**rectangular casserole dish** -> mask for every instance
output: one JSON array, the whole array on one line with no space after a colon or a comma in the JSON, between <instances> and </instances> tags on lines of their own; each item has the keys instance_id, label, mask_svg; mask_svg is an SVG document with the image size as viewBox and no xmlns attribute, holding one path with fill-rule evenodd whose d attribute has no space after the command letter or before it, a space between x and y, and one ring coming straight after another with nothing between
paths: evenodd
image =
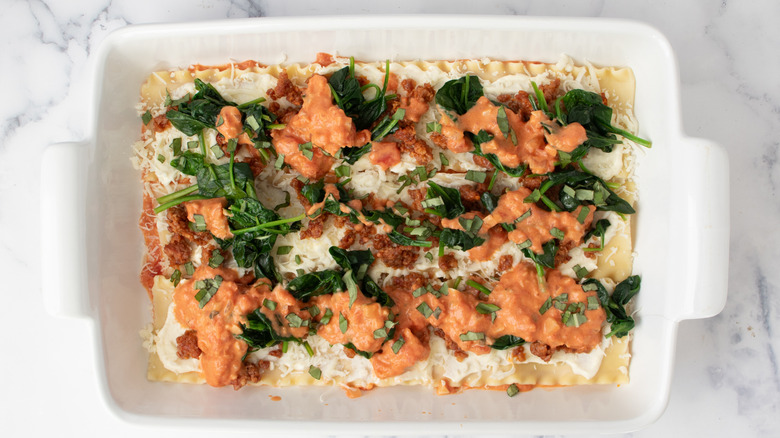
<instances>
[{"instance_id":1,"label":"rectangular casserole dish","mask_svg":"<svg viewBox=\"0 0 780 438\"><path fill-rule=\"evenodd\" d=\"M716 315L725 304L728 260L728 168L725 150L710 142L686 137L681 133L677 69L669 44L659 32L643 24L625 21L557 18L404 16L382 17L254 19L188 24L127 27L110 35L95 54L92 79L94 87L88 111L90 137L83 142L55 145L47 150L43 158L42 215L59 218L43 225L44 254L51 254L52 264L44 273L43 288L47 309L53 314L85 317L94 321L99 360L96 364L108 406L123 419L150 424L174 424L183 418L196 418L198 426L245 427L266 431L356 432L371 434L522 432L526 433L613 432L633 430L649 424L662 414L668 398L678 321ZM138 136L137 102L140 84L152 71L186 66L193 63L208 65L251 59L267 63L312 61L317 52L336 53L367 60L494 58L556 62L561 53L598 65L631 67L636 75L636 114L642 136L653 140L653 149L639 152L636 177L640 194L636 219L634 272L643 276L643 287L637 302L637 326L632 344L631 384L575 387L552 390L538 389L510 399L501 391L470 391L452 396L437 396L428 388L400 387L370 391L357 401L346 398L340 389L302 388L278 389L261 387L235 392L229 388L154 383L146 381L146 353L137 332L149 322L149 301L137 277L143 246L137 223L141 203L139 178L130 161L130 145ZM269 395L281 395L281 402L270 401Z\"/></svg>"}]
</instances>

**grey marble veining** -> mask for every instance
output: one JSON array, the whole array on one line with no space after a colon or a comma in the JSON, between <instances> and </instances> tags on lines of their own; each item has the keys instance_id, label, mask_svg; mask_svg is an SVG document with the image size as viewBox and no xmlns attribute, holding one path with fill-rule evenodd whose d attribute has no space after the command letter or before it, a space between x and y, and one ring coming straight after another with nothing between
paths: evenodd
<instances>
[{"instance_id":1,"label":"grey marble veining","mask_svg":"<svg viewBox=\"0 0 780 438\"><path fill-rule=\"evenodd\" d=\"M728 302L723 312L712 319L681 322L670 402L666 413L651 427L625 436L778 436L780 432L780 377L778 373L780 284L780 166L777 159L780 148L780 26L780 3L770 0L742 1L515 1L455 2L451 0L382 2L323 1L261 1L113 0L33 1L6 0L0 19L0 82L4 88L0 113L0 206L0 270L5 280L5 307L42 314L39 273L46 268L46 256L40 254L37 228L46 218L38 218L39 162L42 149L53 142L82 139L85 135L84 112L89 57L109 32L129 24L286 15L421 13L504 14L626 18L646 22L660 29L670 41L679 59L683 128L688 135L716 140L729 151L731 167L731 259ZM25 335L0 337L1 350L23 356L21 360L0 360L0 372L9 378L0 398L2 423L16 436L42 434L56 423L86 435L139 436L167 436L172 432L122 423L102 405L92 371L93 352L88 324L82 321L56 320L43 314L34 325L11 312L4 322ZM32 385L16 376L46 372L53 357L65 381ZM58 339L39 345L40 339L49 339L54 329ZM210 431L189 431L191 435L206 436ZM46 412L48 421L41 421L39 412Z\"/></svg>"}]
</instances>

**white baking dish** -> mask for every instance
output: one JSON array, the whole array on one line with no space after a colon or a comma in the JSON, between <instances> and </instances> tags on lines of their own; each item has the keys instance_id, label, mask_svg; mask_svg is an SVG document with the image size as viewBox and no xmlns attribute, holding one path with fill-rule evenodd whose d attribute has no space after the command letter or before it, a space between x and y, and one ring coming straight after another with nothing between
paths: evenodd
<instances>
[{"instance_id":1,"label":"white baking dish","mask_svg":"<svg viewBox=\"0 0 780 438\"><path fill-rule=\"evenodd\" d=\"M94 94L86 99L90 137L83 142L55 145L46 151L43 163L43 216L59 218L43 223L44 254L50 255L42 282L48 310L53 313L94 319L100 360L96 365L108 405L123 419L155 424L174 424L186 416L188 424L249 427L254 429L340 433L524 433L609 432L633 430L653 422L663 412L668 398L678 321L715 315L723 308L726 296L729 230L728 169L726 151L711 142L686 137L681 133L677 69L673 53L663 35L646 25L624 21L558 18L405 16L381 17L262 19L129 27L113 33L103 42L94 62ZM266 62L310 62L319 51L355 56L364 60L450 59L487 57L555 62L563 52L580 61L631 67L636 74L636 112L642 136L653 140L653 148L642 155L637 173L640 195L635 241L635 272L643 276L630 372L631 383L620 386L594 386L549 390L538 389L510 399L502 392L476 391L441 398L427 388L395 388L372 391L356 401L348 399L337 389L295 388L248 388L241 390L148 382L145 377L147 356L137 331L150 321L148 297L137 280L143 242L136 225L141 205L139 176L130 164L130 146L140 133L136 109L141 81L153 70L250 59ZM270 401L269 394L282 396L279 402Z\"/></svg>"}]
</instances>

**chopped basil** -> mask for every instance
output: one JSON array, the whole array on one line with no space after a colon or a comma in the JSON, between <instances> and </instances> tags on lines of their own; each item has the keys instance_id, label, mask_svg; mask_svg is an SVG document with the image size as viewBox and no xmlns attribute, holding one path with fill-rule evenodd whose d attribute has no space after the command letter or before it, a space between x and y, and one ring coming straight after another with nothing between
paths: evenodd
<instances>
[{"instance_id":1,"label":"chopped basil","mask_svg":"<svg viewBox=\"0 0 780 438\"><path fill-rule=\"evenodd\" d=\"M225 155L222 149L217 145L213 145L210 149L214 155L216 159L219 159L225 156Z\"/></svg>"},{"instance_id":2,"label":"chopped basil","mask_svg":"<svg viewBox=\"0 0 780 438\"><path fill-rule=\"evenodd\" d=\"M584 224L585 220L586 220L589 213L589 209L583 206L578 214L577 219L580 224Z\"/></svg>"},{"instance_id":3,"label":"chopped basil","mask_svg":"<svg viewBox=\"0 0 780 438\"><path fill-rule=\"evenodd\" d=\"M421 202L421 206L424 208L430 208L444 205L444 202L441 197L436 197L434 198L428 199Z\"/></svg>"},{"instance_id":4,"label":"chopped basil","mask_svg":"<svg viewBox=\"0 0 780 438\"><path fill-rule=\"evenodd\" d=\"M300 265L301 263L302 265L302 260L300 256L296 254L294 259L296 264Z\"/></svg>"},{"instance_id":5,"label":"chopped basil","mask_svg":"<svg viewBox=\"0 0 780 438\"><path fill-rule=\"evenodd\" d=\"M308 320L304 320L299 316L293 313L289 313L285 318L289 323L290 327L294 328L298 328L304 326L308 326Z\"/></svg>"},{"instance_id":6,"label":"chopped basil","mask_svg":"<svg viewBox=\"0 0 780 438\"><path fill-rule=\"evenodd\" d=\"M199 232L205 231L207 228L204 216L199 214L194 214L193 217L195 226L195 230Z\"/></svg>"},{"instance_id":7,"label":"chopped basil","mask_svg":"<svg viewBox=\"0 0 780 438\"><path fill-rule=\"evenodd\" d=\"M276 310L277 304L275 301L264 298L262 305L267 308L272 311Z\"/></svg>"},{"instance_id":8,"label":"chopped basil","mask_svg":"<svg viewBox=\"0 0 780 438\"><path fill-rule=\"evenodd\" d=\"M197 140L187 141L187 148L190 149L196 149L199 147L199 143Z\"/></svg>"},{"instance_id":9,"label":"chopped basil","mask_svg":"<svg viewBox=\"0 0 780 438\"><path fill-rule=\"evenodd\" d=\"M500 307L491 303L481 302L477 304L476 309L478 313L483 314L490 314L495 312L501 309Z\"/></svg>"},{"instance_id":10,"label":"chopped basil","mask_svg":"<svg viewBox=\"0 0 780 438\"><path fill-rule=\"evenodd\" d=\"M349 308L351 308L355 301L357 297L358 292L357 287L354 276L352 274L352 270L350 269L345 272L343 279L345 285L346 285L350 300L349 303Z\"/></svg>"},{"instance_id":11,"label":"chopped basil","mask_svg":"<svg viewBox=\"0 0 780 438\"><path fill-rule=\"evenodd\" d=\"M461 334L460 335L460 339L463 341L473 341L484 340L485 338L485 334L481 332L476 332L468 331L468 332Z\"/></svg>"},{"instance_id":12,"label":"chopped basil","mask_svg":"<svg viewBox=\"0 0 780 438\"><path fill-rule=\"evenodd\" d=\"M198 291L195 296L195 298L198 302L199 308L203 308L217 292L223 280L221 276L217 275L212 279L208 279L200 280L195 282L195 287Z\"/></svg>"},{"instance_id":13,"label":"chopped basil","mask_svg":"<svg viewBox=\"0 0 780 438\"><path fill-rule=\"evenodd\" d=\"M442 312L441 308L437 306L433 313L433 317L436 319L439 319L439 317Z\"/></svg>"},{"instance_id":14,"label":"chopped basil","mask_svg":"<svg viewBox=\"0 0 780 438\"><path fill-rule=\"evenodd\" d=\"M301 152L307 159L312 160L313 156L313 146L311 142L307 142L302 144L301 143L298 147L298 148Z\"/></svg>"},{"instance_id":15,"label":"chopped basil","mask_svg":"<svg viewBox=\"0 0 780 438\"><path fill-rule=\"evenodd\" d=\"M348 322L346 318L344 317L342 313L340 313L339 316L339 326L340 330L342 333L346 333L348 328Z\"/></svg>"},{"instance_id":16,"label":"chopped basil","mask_svg":"<svg viewBox=\"0 0 780 438\"><path fill-rule=\"evenodd\" d=\"M532 243L530 239L527 239L527 240L519 244L517 244L518 249L522 250L528 248L532 246Z\"/></svg>"},{"instance_id":17,"label":"chopped basil","mask_svg":"<svg viewBox=\"0 0 780 438\"><path fill-rule=\"evenodd\" d=\"M581 189L580 190L576 190L574 197L578 200L592 201L594 198L594 190Z\"/></svg>"},{"instance_id":18,"label":"chopped basil","mask_svg":"<svg viewBox=\"0 0 780 438\"><path fill-rule=\"evenodd\" d=\"M423 302L415 308L426 318L427 318L432 315L433 311L430 307L426 302Z\"/></svg>"},{"instance_id":19,"label":"chopped basil","mask_svg":"<svg viewBox=\"0 0 780 438\"><path fill-rule=\"evenodd\" d=\"M396 202L394 206L394 208L399 214L404 215L408 212L408 209L401 204L400 202Z\"/></svg>"},{"instance_id":20,"label":"chopped basil","mask_svg":"<svg viewBox=\"0 0 780 438\"><path fill-rule=\"evenodd\" d=\"M520 391L517 385L513 383L507 387L507 394L509 397L513 397L519 393Z\"/></svg>"},{"instance_id":21,"label":"chopped basil","mask_svg":"<svg viewBox=\"0 0 780 438\"><path fill-rule=\"evenodd\" d=\"M282 169L282 168L284 164L284 160L285 156L283 154L279 154L276 159L274 165L275 169L279 170Z\"/></svg>"},{"instance_id":22,"label":"chopped basil","mask_svg":"<svg viewBox=\"0 0 780 438\"><path fill-rule=\"evenodd\" d=\"M584 314L580 313L572 313L570 317L567 321L564 322L565 325L568 326L578 327L586 322L587 322L587 318ZM565 313L564 316L566 315Z\"/></svg>"},{"instance_id":23,"label":"chopped basil","mask_svg":"<svg viewBox=\"0 0 780 438\"><path fill-rule=\"evenodd\" d=\"M587 299L587 310L596 310L599 308L599 304L598 299L596 296L588 296Z\"/></svg>"},{"instance_id":24,"label":"chopped basil","mask_svg":"<svg viewBox=\"0 0 780 438\"><path fill-rule=\"evenodd\" d=\"M529 209L527 211L517 218L514 222L517 223L521 222L526 219L532 215L532 211L533 210Z\"/></svg>"},{"instance_id":25,"label":"chopped basil","mask_svg":"<svg viewBox=\"0 0 780 438\"><path fill-rule=\"evenodd\" d=\"M320 324L327 325L331 319L333 315L332 311L328 308L325 312L323 316L320 320Z\"/></svg>"},{"instance_id":26,"label":"chopped basil","mask_svg":"<svg viewBox=\"0 0 780 438\"><path fill-rule=\"evenodd\" d=\"M565 238L565 233L561 230L555 227L554 226L551 230L550 228L550 234L555 238L559 240L564 240Z\"/></svg>"},{"instance_id":27,"label":"chopped basil","mask_svg":"<svg viewBox=\"0 0 780 438\"><path fill-rule=\"evenodd\" d=\"M587 276L589 272L586 268L582 267L578 264L576 264L573 268L573 270L579 279L581 279Z\"/></svg>"},{"instance_id":28,"label":"chopped basil","mask_svg":"<svg viewBox=\"0 0 780 438\"><path fill-rule=\"evenodd\" d=\"M315 365L311 365L308 371L308 372L314 379L319 380L321 379L322 372L319 368L314 366Z\"/></svg>"},{"instance_id":29,"label":"chopped basil","mask_svg":"<svg viewBox=\"0 0 780 438\"><path fill-rule=\"evenodd\" d=\"M499 129L505 138L509 138L510 127L505 109L503 105L499 107L497 113L497 122Z\"/></svg>"},{"instance_id":30,"label":"chopped basil","mask_svg":"<svg viewBox=\"0 0 780 438\"><path fill-rule=\"evenodd\" d=\"M314 317L320 313L319 307L315 305L311 305L307 310L312 317Z\"/></svg>"},{"instance_id":31,"label":"chopped basil","mask_svg":"<svg viewBox=\"0 0 780 438\"><path fill-rule=\"evenodd\" d=\"M548 297L540 308L539 312L542 316L548 310L549 310L552 305L552 298Z\"/></svg>"},{"instance_id":32,"label":"chopped basil","mask_svg":"<svg viewBox=\"0 0 780 438\"><path fill-rule=\"evenodd\" d=\"M434 132L441 133L442 127L443 126L439 123L434 121L435 122L430 122L426 124L426 132L429 133Z\"/></svg>"},{"instance_id":33,"label":"chopped basil","mask_svg":"<svg viewBox=\"0 0 780 438\"><path fill-rule=\"evenodd\" d=\"M432 261L433 259L433 254L431 252L427 252L425 255L425 257L428 261Z\"/></svg>"},{"instance_id":34,"label":"chopped basil","mask_svg":"<svg viewBox=\"0 0 780 438\"><path fill-rule=\"evenodd\" d=\"M178 286L179 283L181 279L181 272L179 269L175 269L170 278L171 282L172 282L174 287Z\"/></svg>"},{"instance_id":35,"label":"chopped basil","mask_svg":"<svg viewBox=\"0 0 780 438\"><path fill-rule=\"evenodd\" d=\"M141 116L143 124L145 125L149 124L153 117L152 116L150 111L148 110Z\"/></svg>"},{"instance_id":36,"label":"chopped basil","mask_svg":"<svg viewBox=\"0 0 780 438\"><path fill-rule=\"evenodd\" d=\"M486 172L482 171L480 171L468 170L464 179L475 182L482 184L486 180L487 176Z\"/></svg>"},{"instance_id":37,"label":"chopped basil","mask_svg":"<svg viewBox=\"0 0 780 438\"><path fill-rule=\"evenodd\" d=\"M226 150L227 148L228 153L233 153L236 151L237 147L237 140L236 138L232 138L228 140Z\"/></svg>"},{"instance_id":38,"label":"chopped basil","mask_svg":"<svg viewBox=\"0 0 780 438\"><path fill-rule=\"evenodd\" d=\"M334 169L335 175L338 177L349 177L351 173L351 169L350 166L346 165L340 165Z\"/></svg>"},{"instance_id":39,"label":"chopped basil","mask_svg":"<svg viewBox=\"0 0 780 438\"><path fill-rule=\"evenodd\" d=\"M165 163L166 159L164 155L160 154L158 154L157 158L160 163Z\"/></svg>"},{"instance_id":40,"label":"chopped basil","mask_svg":"<svg viewBox=\"0 0 780 438\"><path fill-rule=\"evenodd\" d=\"M292 246L278 246L276 254L279 255L285 255L290 253L293 248Z\"/></svg>"},{"instance_id":41,"label":"chopped basil","mask_svg":"<svg viewBox=\"0 0 780 438\"><path fill-rule=\"evenodd\" d=\"M220 266L223 262L224 261L224 257L223 257L218 249L214 249L211 254L210 257L208 264L210 268L216 268Z\"/></svg>"},{"instance_id":42,"label":"chopped basil","mask_svg":"<svg viewBox=\"0 0 780 438\"><path fill-rule=\"evenodd\" d=\"M245 120L245 124L249 126L250 128L256 132L260 130L260 125L254 115L248 115Z\"/></svg>"},{"instance_id":43,"label":"chopped basil","mask_svg":"<svg viewBox=\"0 0 780 438\"><path fill-rule=\"evenodd\" d=\"M181 153L182 139L179 137L173 140L170 146L173 151L174 156L178 156L182 154Z\"/></svg>"},{"instance_id":44,"label":"chopped basil","mask_svg":"<svg viewBox=\"0 0 780 438\"><path fill-rule=\"evenodd\" d=\"M387 332L385 328L384 327L374 331L373 334L374 338L377 339L386 338L387 336Z\"/></svg>"},{"instance_id":45,"label":"chopped basil","mask_svg":"<svg viewBox=\"0 0 780 438\"><path fill-rule=\"evenodd\" d=\"M185 273L189 276L192 276L194 273L194 267L192 263L193 262L188 262L184 264Z\"/></svg>"},{"instance_id":46,"label":"chopped basil","mask_svg":"<svg viewBox=\"0 0 780 438\"><path fill-rule=\"evenodd\" d=\"M404 338L400 338L392 344L392 350L395 354L399 354L398 353L404 344L405 342Z\"/></svg>"},{"instance_id":47,"label":"chopped basil","mask_svg":"<svg viewBox=\"0 0 780 438\"><path fill-rule=\"evenodd\" d=\"M582 285L582 290L587 292L588 291L594 291L598 290L598 286L593 282L586 282L586 283Z\"/></svg>"},{"instance_id":48,"label":"chopped basil","mask_svg":"<svg viewBox=\"0 0 780 438\"><path fill-rule=\"evenodd\" d=\"M447 166L449 165L449 161L448 160L444 153L440 153L439 156L442 166Z\"/></svg>"},{"instance_id":49,"label":"chopped basil","mask_svg":"<svg viewBox=\"0 0 780 438\"><path fill-rule=\"evenodd\" d=\"M428 292L427 291L425 287L420 287L412 292L412 293L414 297L418 297L423 295Z\"/></svg>"}]
</instances>

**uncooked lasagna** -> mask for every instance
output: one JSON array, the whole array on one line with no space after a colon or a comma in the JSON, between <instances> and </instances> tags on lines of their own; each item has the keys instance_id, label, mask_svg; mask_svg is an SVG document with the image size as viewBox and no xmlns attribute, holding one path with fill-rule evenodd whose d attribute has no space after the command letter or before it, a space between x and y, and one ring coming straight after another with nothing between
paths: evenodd
<instances>
[{"instance_id":1,"label":"uncooked lasagna","mask_svg":"<svg viewBox=\"0 0 780 438\"><path fill-rule=\"evenodd\" d=\"M631 219L635 211L635 189L632 180L636 149L650 144L638 136L633 111L634 78L630 69L578 65L565 56L556 64L483 59L451 61L364 62L320 53L311 64L265 65L255 61L154 72L142 86L139 108L143 126L131 158L142 176L143 202L140 224L146 248L140 279L152 302L152 323L142 331L149 354L148 379L239 387L247 385L337 385L354 394L376 387L423 384L444 395L468 388L504 389L511 395L538 386L622 383L628 380L630 333L634 326L629 303L639 290L640 278L632 273Z\"/></svg>"}]
</instances>

